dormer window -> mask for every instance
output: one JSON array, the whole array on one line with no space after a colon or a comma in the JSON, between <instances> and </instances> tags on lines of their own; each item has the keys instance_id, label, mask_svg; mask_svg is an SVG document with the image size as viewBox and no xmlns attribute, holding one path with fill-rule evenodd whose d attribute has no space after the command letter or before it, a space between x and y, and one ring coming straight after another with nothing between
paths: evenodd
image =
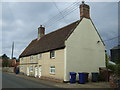
<instances>
[{"instance_id":1,"label":"dormer window","mask_svg":"<svg viewBox=\"0 0 120 90\"><path fill-rule=\"evenodd\" d=\"M23 61L23 57L19 60Z\"/></svg>"},{"instance_id":2,"label":"dormer window","mask_svg":"<svg viewBox=\"0 0 120 90\"><path fill-rule=\"evenodd\" d=\"M55 58L55 51L50 51L50 58Z\"/></svg>"},{"instance_id":3,"label":"dormer window","mask_svg":"<svg viewBox=\"0 0 120 90\"><path fill-rule=\"evenodd\" d=\"M42 54L38 54L38 59L41 59L42 58Z\"/></svg>"},{"instance_id":4,"label":"dormer window","mask_svg":"<svg viewBox=\"0 0 120 90\"><path fill-rule=\"evenodd\" d=\"M30 61L34 60L33 59L33 56L30 56Z\"/></svg>"}]
</instances>

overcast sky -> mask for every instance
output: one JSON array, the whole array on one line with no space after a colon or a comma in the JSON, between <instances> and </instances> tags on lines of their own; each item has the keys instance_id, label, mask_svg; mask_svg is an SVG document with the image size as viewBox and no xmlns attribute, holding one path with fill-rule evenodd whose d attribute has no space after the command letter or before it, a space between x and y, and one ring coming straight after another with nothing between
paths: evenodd
<instances>
[{"instance_id":1,"label":"overcast sky","mask_svg":"<svg viewBox=\"0 0 120 90\"><path fill-rule=\"evenodd\" d=\"M58 13L64 9L69 7L74 2L55 2L57 3L49 2L5 2L3 3L2 4L2 18L0 15L0 21L2 21L2 23L0 23L0 27L2 27L2 32L1 31L0 34L2 33L2 39L1 37L0 39L0 43L2 43L2 51L0 54L1 55L5 53L6 54L10 57L11 57L11 48L13 40L15 43L14 56L17 57L21 54L21 53L31 41L37 37L38 28L41 24L45 26L46 30L45 32L48 33L57 29L73 22L80 19L79 9L79 5L73 6L78 8L59 21L52 24L50 28L49 26L49 22L47 22L50 18L55 17ZM90 11L91 17L97 29L106 45L106 48L109 52L109 49L117 45L117 39L115 39L108 41L104 41L117 36L118 36L118 3L116 2L88 2L86 3L90 5ZM65 13L63 13L63 15L60 15L59 13L59 17L63 17L64 15ZM69 12L66 9L66 13ZM1 7L1 3L0 5ZM0 10L1 12L1 8Z\"/></svg>"}]
</instances>

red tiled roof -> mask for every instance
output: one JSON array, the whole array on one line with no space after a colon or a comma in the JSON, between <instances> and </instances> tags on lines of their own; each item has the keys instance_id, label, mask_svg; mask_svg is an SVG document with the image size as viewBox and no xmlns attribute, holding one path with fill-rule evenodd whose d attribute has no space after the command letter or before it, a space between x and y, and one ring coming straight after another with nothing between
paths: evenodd
<instances>
[{"instance_id":1,"label":"red tiled roof","mask_svg":"<svg viewBox=\"0 0 120 90\"><path fill-rule=\"evenodd\" d=\"M66 39L67 39L72 32L73 30L74 32L74 30L77 26L81 20L79 20L75 22L64 27L50 33L45 35L38 40L37 39L33 40L32 41L27 47L26 49L25 47L25 49L21 54L19 57L23 57L33 55L44 52L57 49L63 48L65 47L65 43L64 45Z\"/></svg>"}]
</instances>

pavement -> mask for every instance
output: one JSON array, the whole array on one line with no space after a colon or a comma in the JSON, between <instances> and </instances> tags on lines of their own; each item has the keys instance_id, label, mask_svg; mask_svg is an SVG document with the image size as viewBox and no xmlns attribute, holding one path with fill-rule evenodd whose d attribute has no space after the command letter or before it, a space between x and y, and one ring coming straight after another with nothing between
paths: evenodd
<instances>
[{"instance_id":1,"label":"pavement","mask_svg":"<svg viewBox=\"0 0 120 90\"><path fill-rule=\"evenodd\" d=\"M25 83L26 85L28 80L28 84L30 82L31 85L34 85L34 88L38 87L39 88L40 87L47 88L45 87L50 88L110 88L109 83L110 82L89 82L85 84L80 84L76 83L72 84L68 83L57 82L46 80L42 80L38 78L30 77L24 75L11 73L3 73L8 76L10 76L8 75L18 78L20 78L20 80L26 80L24 82L27 82ZM21 84L23 82L20 83L18 84ZM35 86L34 84L35 82ZM36 85L37 84L39 85Z\"/></svg>"}]
</instances>

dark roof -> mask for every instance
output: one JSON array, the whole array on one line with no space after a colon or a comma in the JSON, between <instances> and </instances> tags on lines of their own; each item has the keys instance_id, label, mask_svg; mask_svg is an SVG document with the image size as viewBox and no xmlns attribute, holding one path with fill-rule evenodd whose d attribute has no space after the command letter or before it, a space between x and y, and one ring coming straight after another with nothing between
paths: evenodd
<instances>
[{"instance_id":1,"label":"dark roof","mask_svg":"<svg viewBox=\"0 0 120 90\"><path fill-rule=\"evenodd\" d=\"M37 39L33 40L32 41L27 47L26 49L25 47L25 49L21 54L19 57L23 57L33 55L44 52L57 49L64 48L65 46L64 41L65 43L65 41L74 30L82 19L80 20L79 20L75 22L64 27L50 33L45 35L38 40Z\"/></svg>"}]
</instances>

